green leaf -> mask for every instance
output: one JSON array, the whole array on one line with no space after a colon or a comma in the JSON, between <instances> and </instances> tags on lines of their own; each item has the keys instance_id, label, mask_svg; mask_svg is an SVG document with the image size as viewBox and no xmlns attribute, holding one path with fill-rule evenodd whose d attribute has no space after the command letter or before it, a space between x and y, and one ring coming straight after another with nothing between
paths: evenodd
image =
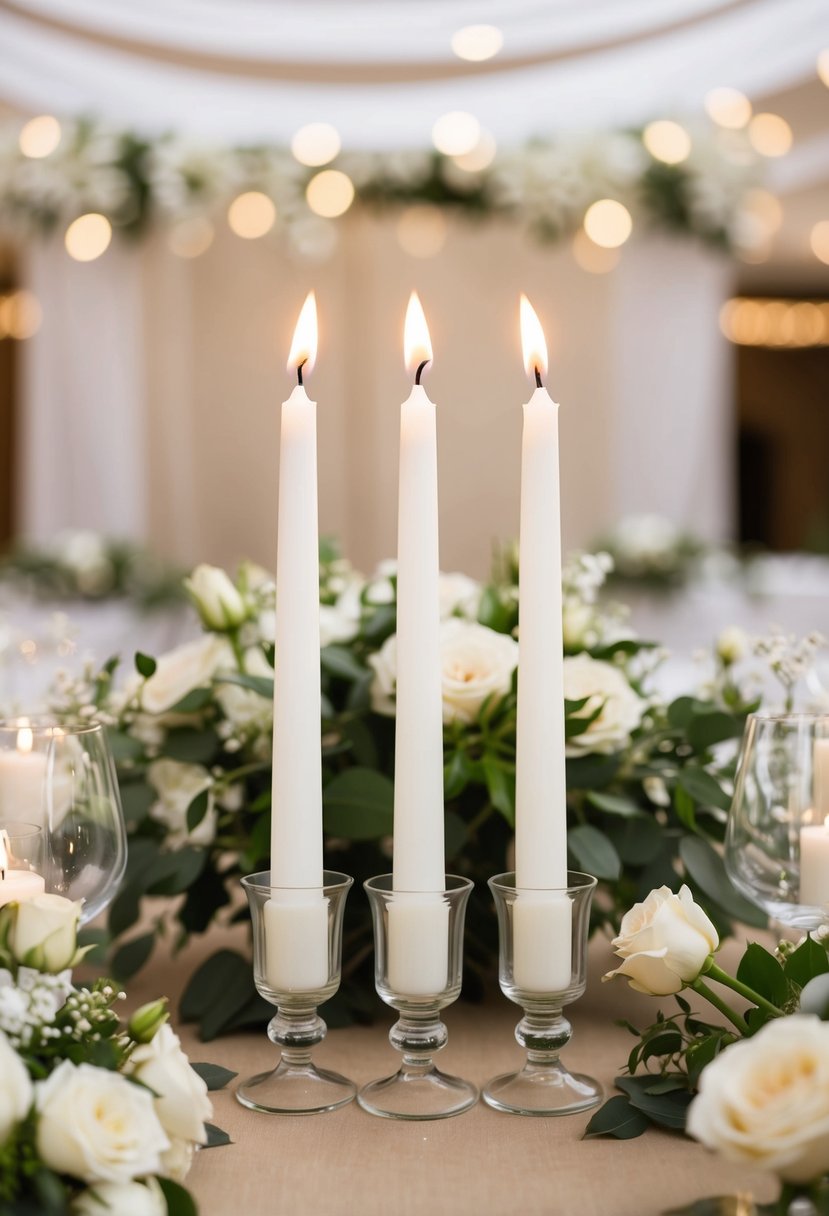
<instances>
[{"instance_id":1,"label":"green leaf","mask_svg":"<svg viewBox=\"0 0 829 1216\"><path fill-rule=\"evenodd\" d=\"M677 785L674 790L673 799L674 808L678 818L685 828L692 832L697 830L695 811L696 804L693 798L681 785Z\"/></svg>"},{"instance_id":2,"label":"green leaf","mask_svg":"<svg viewBox=\"0 0 829 1216\"><path fill-rule=\"evenodd\" d=\"M152 881L147 888L147 893L155 895L176 895L187 891L199 876L204 868L208 855L207 850L193 847L184 848L159 855L151 876Z\"/></svg>"},{"instance_id":3,"label":"green leaf","mask_svg":"<svg viewBox=\"0 0 829 1216\"><path fill-rule=\"evenodd\" d=\"M662 829L654 819L645 815L634 818L617 819L605 827L605 831L616 849L623 864L637 867L647 865L659 854L665 843Z\"/></svg>"},{"instance_id":4,"label":"green leaf","mask_svg":"<svg viewBox=\"0 0 829 1216\"><path fill-rule=\"evenodd\" d=\"M478 622L500 633L509 632L512 623L513 611L503 601L496 588L490 585L485 588L480 599L478 609Z\"/></svg>"},{"instance_id":5,"label":"green leaf","mask_svg":"<svg viewBox=\"0 0 829 1216\"><path fill-rule=\"evenodd\" d=\"M816 942L810 935L787 959L784 966L784 973L787 980L801 988L805 986L813 977L824 974L829 971L829 960L825 947Z\"/></svg>"},{"instance_id":6,"label":"green leaf","mask_svg":"<svg viewBox=\"0 0 829 1216\"><path fill-rule=\"evenodd\" d=\"M135 653L135 665L139 674L147 680L156 672L157 664L155 659L139 651Z\"/></svg>"},{"instance_id":7,"label":"green leaf","mask_svg":"<svg viewBox=\"0 0 829 1216\"><path fill-rule=\"evenodd\" d=\"M641 1112L633 1107L626 1096L619 1095L610 1098L590 1120L583 1135L585 1139L608 1136L623 1140L638 1137L650 1127L650 1120Z\"/></svg>"},{"instance_id":8,"label":"green leaf","mask_svg":"<svg viewBox=\"0 0 829 1216\"><path fill-rule=\"evenodd\" d=\"M630 799L616 795L605 794L594 791L590 791L587 795L587 801L593 806L609 814L625 818L644 817L644 811Z\"/></svg>"},{"instance_id":9,"label":"green leaf","mask_svg":"<svg viewBox=\"0 0 829 1216\"><path fill-rule=\"evenodd\" d=\"M210 1123L206 1123L205 1128L207 1135L207 1140L204 1148L210 1148L226 1145L232 1143L229 1134L222 1129Z\"/></svg>"},{"instance_id":10,"label":"green leaf","mask_svg":"<svg viewBox=\"0 0 829 1216\"><path fill-rule=\"evenodd\" d=\"M164 746L164 756L184 763L210 765L220 749L219 739L214 730L210 729L201 730L185 728L170 731Z\"/></svg>"},{"instance_id":11,"label":"green leaf","mask_svg":"<svg viewBox=\"0 0 829 1216\"><path fill-rule=\"evenodd\" d=\"M731 804L731 797L723 791L721 787L714 777L704 769L692 766L687 766L679 771L677 779L681 787L698 803L704 806L713 806L725 811L729 811Z\"/></svg>"},{"instance_id":12,"label":"green leaf","mask_svg":"<svg viewBox=\"0 0 829 1216\"><path fill-rule=\"evenodd\" d=\"M365 675L366 669L345 646L329 645L321 649L321 663L323 671L330 675L350 681L362 680Z\"/></svg>"},{"instance_id":13,"label":"green leaf","mask_svg":"<svg viewBox=\"0 0 829 1216\"><path fill-rule=\"evenodd\" d=\"M186 817L187 828L189 832L194 831L203 820L207 812L210 801L210 789L204 789L196 795L190 803L187 810Z\"/></svg>"},{"instance_id":14,"label":"green leaf","mask_svg":"<svg viewBox=\"0 0 829 1216\"><path fill-rule=\"evenodd\" d=\"M265 699L273 700L274 682L272 677L255 676L242 673L235 674L218 677L215 682L233 684L256 693Z\"/></svg>"},{"instance_id":15,"label":"green leaf","mask_svg":"<svg viewBox=\"0 0 829 1216\"><path fill-rule=\"evenodd\" d=\"M738 737L742 734L743 724L741 719L718 710L696 714L687 726L687 740L696 751L704 751L721 742Z\"/></svg>"},{"instance_id":16,"label":"green leaf","mask_svg":"<svg viewBox=\"0 0 829 1216\"><path fill-rule=\"evenodd\" d=\"M490 753L485 753L482 759L483 771L489 796L493 806L500 812L512 827L515 822L515 775L514 768L510 767Z\"/></svg>"},{"instance_id":17,"label":"green leaf","mask_svg":"<svg viewBox=\"0 0 829 1216\"><path fill-rule=\"evenodd\" d=\"M470 774L466 754L461 750L456 750L444 767L444 796L447 801L451 801L461 794L470 780Z\"/></svg>"},{"instance_id":18,"label":"green leaf","mask_svg":"<svg viewBox=\"0 0 829 1216\"><path fill-rule=\"evenodd\" d=\"M159 1177L157 1181L163 1193L167 1206L167 1216L198 1216L197 1207L191 1195L184 1187L168 1178Z\"/></svg>"},{"instance_id":19,"label":"green leaf","mask_svg":"<svg viewBox=\"0 0 829 1216\"><path fill-rule=\"evenodd\" d=\"M733 1041L734 1037L729 1031L723 1030L697 1039L689 1045L686 1054L686 1059L690 1084L695 1085L702 1072L729 1042Z\"/></svg>"},{"instance_id":20,"label":"green leaf","mask_svg":"<svg viewBox=\"0 0 829 1216\"><path fill-rule=\"evenodd\" d=\"M686 732L694 715L695 699L690 696L681 696L670 704L667 711L668 722L672 729Z\"/></svg>"},{"instance_id":21,"label":"green leaf","mask_svg":"<svg viewBox=\"0 0 829 1216\"><path fill-rule=\"evenodd\" d=\"M120 980L126 980L130 978L143 967L151 955L155 942L155 934L151 932L129 941L120 946L113 956L111 964L114 977Z\"/></svg>"},{"instance_id":22,"label":"green leaf","mask_svg":"<svg viewBox=\"0 0 829 1216\"><path fill-rule=\"evenodd\" d=\"M615 777L621 762L620 756L589 755L566 760L566 780L568 789L596 790L605 788Z\"/></svg>"},{"instance_id":23,"label":"green leaf","mask_svg":"<svg viewBox=\"0 0 829 1216\"><path fill-rule=\"evenodd\" d=\"M128 828L133 829L147 818L150 806L156 801L157 795L150 785L143 781L122 781L120 786L121 790L121 798L124 815Z\"/></svg>"},{"instance_id":24,"label":"green leaf","mask_svg":"<svg viewBox=\"0 0 829 1216\"><path fill-rule=\"evenodd\" d=\"M770 953L757 943L749 943L737 969L736 978L776 1005L781 1006L785 1003L788 993L787 982L781 965Z\"/></svg>"},{"instance_id":25,"label":"green leaf","mask_svg":"<svg viewBox=\"0 0 829 1216\"><path fill-rule=\"evenodd\" d=\"M449 811L444 815L445 853L447 862L451 861L460 854L466 845L468 833L465 821L456 813Z\"/></svg>"},{"instance_id":26,"label":"green leaf","mask_svg":"<svg viewBox=\"0 0 829 1216\"><path fill-rule=\"evenodd\" d=\"M191 1063L191 1067L205 1082L209 1092L217 1091L222 1089L239 1074L233 1071L212 1063L201 1062Z\"/></svg>"},{"instance_id":27,"label":"green leaf","mask_svg":"<svg viewBox=\"0 0 829 1216\"><path fill-rule=\"evenodd\" d=\"M379 769L379 764L377 744L373 733L365 721L360 718L352 718L342 724L341 728L344 736L351 746L351 751L358 765L371 769Z\"/></svg>"},{"instance_id":28,"label":"green leaf","mask_svg":"<svg viewBox=\"0 0 829 1216\"><path fill-rule=\"evenodd\" d=\"M615 1081L617 1087L627 1094L632 1105L654 1122L671 1129L684 1130L687 1109L694 1095L687 1091L676 1091L666 1094L648 1094L648 1087L653 1078L645 1077L617 1077Z\"/></svg>"},{"instance_id":29,"label":"green leaf","mask_svg":"<svg viewBox=\"0 0 829 1216\"><path fill-rule=\"evenodd\" d=\"M169 712L184 714L196 712L206 707L212 700L212 690L208 687L192 689L181 700L171 707Z\"/></svg>"},{"instance_id":30,"label":"green leaf","mask_svg":"<svg viewBox=\"0 0 829 1216\"><path fill-rule=\"evenodd\" d=\"M379 646L396 628L396 605L392 604L378 606L364 621L361 628L362 635L367 641Z\"/></svg>"},{"instance_id":31,"label":"green leaf","mask_svg":"<svg viewBox=\"0 0 829 1216\"><path fill-rule=\"evenodd\" d=\"M643 1047L641 1058L643 1064L653 1056L672 1055L680 1050L682 1046L682 1037L678 1030L672 1029L667 1029L650 1038ZM653 1087L649 1087L648 1093L654 1093Z\"/></svg>"},{"instance_id":32,"label":"green leaf","mask_svg":"<svg viewBox=\"0 0 829 1216\"><path fill-rule=\"evenodd\" d=\"M681 859L689 875L705 894L721 907L727 914L748 925L755 927L765 927L767 923L766 915L738 893L731 884L721 858L707 841L697 836L687 836L680 841L679 850Z\"/></svg>"},{"instance_id":33,"label":"green leaf","mask_svg":"<svg viewBox=\"0 0 829 1216\"><path fill-rule=\"evenodd\" d=\"M371 769L356 767L344 771L332 779L323 791L324 825L328 834L354 840L375 839L392 833L393 823L394 784L388 777Z\"/></svg>"},{"instance_id":34,"label":"green leaf","mask_svg":"<svg viewBox=\"0 0 829 1216\"><path fill-rule=\"evenodd\" d=\"M568 833L568 848L579 866L583 871L600 879L615 881L621 873L621 861L613 845L606 835L591 825L578 825Z\"/></svg>"},{"instance_id":35,"label":"green leaf","mask_svg":"<svg viewBox=\"0 0 829 1216\"><path fill-rule=\"evenodd\" d=\"M225 1023L240 1009L247 1004L254 989L250 962L238 953L228 950L221 950L206 960L194 973L180 1000L179 1013L183 1021L201 1021L203 1039L209 1039L220 1033Z\"/></svg>"}]
</instances>

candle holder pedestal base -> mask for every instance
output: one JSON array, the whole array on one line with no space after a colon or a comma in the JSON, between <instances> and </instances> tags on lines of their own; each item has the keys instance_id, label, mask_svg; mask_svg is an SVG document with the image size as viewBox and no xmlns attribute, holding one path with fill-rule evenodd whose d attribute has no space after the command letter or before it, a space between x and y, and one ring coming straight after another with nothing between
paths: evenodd
<instances>
[{"instance_id":1,"label":"candle holder pedestal base","mask_svg":"<svg viewBox=\"0 0 829 1216\"><path fill-rule=\"evenodd\" d=\"M602 1085L587 1075L570 1073L560 1060L560 1053L571 1039L571 1027L561 1010L583 994L586 984L586 953L589 910L596 883L595 877L570 871L567 887L552 892L516 888L514 873L500 874L488 882L496 904L499 927L499 981L505 995L525 1010L514 1035L526 1054L526 1062L520 1070L492 1078L483 1089L482 1097L489 1106L511 1114L549 1116L579 1113L597 1106L603 1097Z\"/></svg>"},{"instance_id":2,"label":"candle holder pedestal base","mask_svg":"<svg viewBox=\"0 0 829 1216\"><path fill-rule=\"evenodd\" d=\"M375 985L381 998L400 1014L389 1034L390 1043L402 1056L401 1068L393 1075L367 1084L358 1093L358 1103L369 1113L391 1119L424 1120L447 1118L461 1113L477 1103L479 1091L473 1084L437 1070L432 1057L447 1044L448 1034L439 1012L457 999L461 989L463 928L466 904L473 885L468 879L446 875L446 889L441 892L395 892L391 875L383 875L364 883L372 908L375 937Z\"/></svg>"},{"instance_id":3,"label":"candle holder pedestal base","mask_svg":"<svg viewBox=\"0 0 829 1216\"><path fill-rule=\"evenodd\" d=\"M269 871L242 879L251 910L254 953L254 979L258 993L278 1008L267 1029L269 1040L282 1050L277 1067L242 1081L235 1092L238 1102L251 1109L271 1114L312 1114L335 1110L355 1099L357 1086L340 1074L317 1068L311 1059L313 1048L325 1038L327 1028L316 1007L335 994L340 983L342 927L345 900L353 879L341 873L324 871L322 888L298 889L271 887Z\"/></svg>"}]
</instances>

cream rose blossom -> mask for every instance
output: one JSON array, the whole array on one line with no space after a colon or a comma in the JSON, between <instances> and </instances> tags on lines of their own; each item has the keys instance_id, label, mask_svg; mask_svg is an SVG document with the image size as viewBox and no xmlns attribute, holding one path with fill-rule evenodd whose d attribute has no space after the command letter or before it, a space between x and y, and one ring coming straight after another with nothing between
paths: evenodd
<instances>
[{"instance_id":1,"label":"cream rose blossom","mask_svg":"<svg viewBox=\"0 0 829 1216\"><path fill-rule=\"evenodd\" d=\"M640 723L647 704L633 690L621 670L612 664L596 660L585 653L565 658L563 663L564 695L567 700L578 701L587 698L586 706L575 716L589 716L601 704L603 709L583 733L568 740L567 754L574 756L592 753L609 753L620 750L628 743L631 733Z\"/></svg>"},{"instance_id":2,"label":"cream rose blossom","mask_svg":"<svg viewBox=\"0 0 829 1216\"><path fill-rule=\"evenodd\" d=\"M33 1089L28 1071L17 1052L10 1044L5 1034L0 1031L0 1147L5 1143L14 1127L25 1118L32 1104Z\"/></svg>"},{"instance_id":3,"label":"cream rose blossom","mask_svg":"<svg viewBox=\"0 0 829 1216\"><path fill-rule=\"evenodd\" d=\"M482 592L481 584L462 573L439 573L439 603L441 619L448 619L456 615L474 620L477 614Z\"/></svg>"},{"instance_id":4,"label":"cream rose blossom","mask_svg":"<svg viewBox=\"0 0 829 1216\"><path fill-rule=\"evenodd\" d=\"M184 584L190 595L203 622L208 629L223 630L237 627L247 618L248 611L243 598L224 570L204 563L196 567Z\"/></svg>"},{"instance_id":5,"label":"cream rose blossom","mask_svg":"<svg viewBox=\"0 0 829 1216\"><path fill-rule=\"evenodd\" d=\"M9 931L9 947L16 962L50 973L58 973L73 964L77 950L77 932L82 901L72 901L56 894L42 893L18 904Z\"/></svg>"},{"instance_id":6,"label":"cream rose blossom","mask_svg":"<svg viewBox=\"0 0 829 1216\"><path fill-rule=\"evenodd\" d=\"M677 896L666 885L652 891L644 902L635 904L623 917L619 934L611 943L623 961L620 967L604 976L605 981L618 975L627 978L635 990L653 995L666 995L675 993L698 978L709 958L719 946L719 938L714 926L704 911L694 900L688 887L683 884Z\"/></svg>"},{"instance_id":7,"label":"cream rose blossom","mask_svg":"<svg viewBox=\"0 0 829 1216\"><path fill-rule=\"evenodd\" d=\"M698 1094L688 1110L687 1129L692 1136L732 1161L767 1169L792 1184L808 1184L829 1171L829 1025L810 1015L791 1015L768 1022L754 1037L729 1045L702 1073Z\"/></svg>"},{"instance_id":8,"label":"cream rose blossom","mask_svg":"<svg viewBox=\"0 0 829 1216\"><path fill-rule=\"evenodd\" d=\"M79 1195L72 1205L72 1216L157 1216L167 1216L168 1207L163 1193L156 1180L151 1178L147 1182L99 1183Z\"/></svg>"},{"instance_id":9,"label":"cream rose blossom","mask_svg":"<svg viewBox=\"0 0 829 1216\"><path fill-rule=\"evenodd\" d=\"M169 1141L155 1112L150 1091L134 1084L120 1074L84 1063L76 1065L65 1059L46 1080L35 1085L35 1103L38 1115L36 1138L39 1155L48 1167L91 1184L102 1182L124 1183L160 1171L161 1156L169 1147Z\"/></svg>"},{"instance_id":10,"label":"cream rose blossom","mask_svg":"<svg viewBox=\"0 0 829 1216\"><path fill-rule=\"evenodd\" d=\"M209 772L204 767L163 758L152 763L147 770L147 779L158 795L157 801L151 805L149 813L151 817L166 826L168 843L175 848L182 844L207 845L214 839L216 828L216 811L213 804L212 779ZM191 832L187 825L187 811L194 798L205 790L209 790L207 810L200 823Z\"/></svg>"},{"instance_id":11,"label":"cream rose blossom","mask_svg":"<svg viewBox=\"0 0 829 1216\"><path fill-rule=\"evenodd\" d=\"M509 691L512 675L517 665L518 645L513 639L474 622L451 619L441 624L440 637L441 679L444 721L473 722L487 697L502 696ZM372 689L372 704L377 713L394 714L394 693L396 681L396 640L394 636L386 640L380 651L368 659L376 673Z\"/></svg>"},{"instance_id":12,"label":"cream rose blossom","mask_svg":"<svg viewBox=\"0 0 829 1216\"><path fill-rule=\"evenodd\" d=\"M165 713L185 697L193 689L206 686L220 669L234 670L236 666L232 649L226 638L207 634L191 642L186 643L163 655L158 659L155 672L146 682L140 692L141 707L150 713L157 714Z\"/></svg>"},{"instance_id":13,"label":"cream rose blossom","mask_svg":"<svg viewBox=\"0 0 829 1216\"><path fill-rule=\"evenodd\" d=\"M205 1122L212 1117L212 1107L205 1082L191 1067L178 1037L168 1024L163 1024L149 1043L141 1045L134 1050L130 1062L130 1074L155 1093L155 1110L163 1127L171 1139L178 1138L201 1144L206 1142Z\"/></svg>"}]
</instances>

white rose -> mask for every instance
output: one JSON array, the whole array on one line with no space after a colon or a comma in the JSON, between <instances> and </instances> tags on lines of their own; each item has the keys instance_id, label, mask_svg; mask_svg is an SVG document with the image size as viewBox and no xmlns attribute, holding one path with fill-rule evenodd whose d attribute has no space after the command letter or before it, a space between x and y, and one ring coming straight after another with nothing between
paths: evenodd
<instances>
[{"instance_id":1,"label":"white rose","mask_svg":"<svg viewBox=\"0 0 829 1216\"><path fill-rule=\"evenodd\" d=\"M212 1117L212 1107L205 1082L191 1067L178 1037L168 1024L163 1024L149 1043L138 1046L130 1057L130 1074L150 1088L156 1096L154 1104L157 1116L171 1140L178 1138L201 1144L206 1142L205 1122Z\"/></svg>"},{"instance_id":2,"label":"white rose","mask_svg":"<svg viewBox=\"0 0 829 1216\"><path fill-rule=\"evenodd\" d=\"M604 981L620 975L626 977L635 990L653 995L666 995L676 993L699 976L710 955L718 949L719 941L716 929L704 911L694 900L688 887L683 884L677 896L666 885L652 891L644 902L635 904L623 917L619 934L611 943L623 961L618 970L605 974Z\"/></svg>"},{"instance_id":3,"label":"white rose","mask_svg":"<svg viewBox=\"0 0 829 1216\"><path fill-rule=\"evenodd\" d=\"M594 623L594 610L590 605L572 597L568 597L564 600L562 613L563 639L565 647L569 650L575 650L586 645L588 638L588 634Z\"/></svg>"},{"instance_id":4,"label":"white rose","mask_svg":"<svg viewBox=\"0 0 829 1216\"><path fill-rule=\"evenodd\" d=\"M33 1090L28 1071L20 1057L4 1034L0 1031L0 1147L4 1144L13 1128L25 1118L32 1104Z\"/></svg>"},{"instance_id":5,"label":"white rose","mask_svg":"<svg viewBox=\"0 0 829 1216\"><path fill-rule=\"evenodd\" d=\"M628 743L631 732L639 725L647 704L636 694L619 668L609 663L593 659L587 653L565 658L563 663L564 695L567 700L576 701L588 698L586 705L577 716L589 716L601 702L603 706L597 719L581 734L569 739L566 754L574 756L592 753L608 753L620 750Z\"/></svg>"},{"instance_id":6,"label":"white rose","mask_svg":"<svg viewBox=\"0 0 829 1216\"><path fill-rule=\"evenodd\" d=\"M216 821L211 775L203 766L184 763L165 758L152 762L147 771L147 779L160 797L150 808L149 815L168 829L168 843L175 848L185 843L193 845L209 845L215 837ZM201 821L192 832L187 829L187 811L194 798L204 790L209 790L207 811Z\"/></svg>"},{"instance_id":7,"label":"white rose","mask_svg":"<svg viewBox=\"0 0 829 1216\"><path fill-rule=\"evenodd\" d=\"M162 1176L178 1182L183 1182L190 1170L195 1152L195 1146L192 1141L173 1137L171 1141L171 1147L162 1155L160 1172Z\"/></svg>"},{"instance_id":8,"label":"white rose","mask_svg":"<svg viewBox=\"0 0 829 1216\"><path fill-rule=\"evenodd\" d=\"M829 1171L829 1025L810 1015L792 1015L770 1021L753 1037L730 1045L705 1068L700 1078L699 1093L688 1110L687 1129L691 1135L732 1161L770 1170L789 1183L807 1184Z\"/></svg>"},{"instance_id":9,"label":"white rose","mask_svg":"<svg viewBox=\"0 0 829 1216\"><path fill-rule=\"evenodd\" d=\"M474 620L477 615L482 590L481 584L462 573L440 573L439 578L439 599L441 619L447 619L455 615Z\"/></svg>"},{"instance_id":10,"label":"white rose","mask_svg":"<svg viewBox=\"0 0 829 1216\"><path fill-rule=\"evenodd\" d=\"M241 595L226 573L219 568L205 564L199 564L184 582L202 621L207 628L221 631L236 627L248 617L248 610Z\"/></svg>"},{"instance_id":11,"label":"white rose","mask_svg":"<svg viewBox=\"0 0 829 1216\"><path fill-rule=\"evenodd\" d=\"M750 642L748 635L743 629L737 626L732 626L725 629L719 634L716 644L716 653L725 666L730 666L739 661L748 654Z\"/></svg>"},{"instance_id":12,"label":"white rose","mask_svg":"<svg viewBox=\"0 0 829 1216\"><path fill-rule=\"evenodd\" d=\"M220 682L217 686L215 696L225 715L235 728L245 733L253 730L259 733L268 733L272 732L273 712L273 698L263 696L251 689L247 689L237 684ZM249 675L273 679L274 674L273 667L269 665L260 647L252 647L245 653L244 660L245 673Z\"/></svg>"},{"instance_id":13,"label":"white rose","mask_svg":"<svg viewBox=\"0 0 829 1216\"><path fill-rule=\"evenodd\" d=\"M504 695L509 689L518 658L518 646L514 639L477 623L454 618L442 623L440 633L441 678L444 721L473 722L487 697ZM396 684L396 638L392 635L369 661L375 673L372 689L372 705L377 713L394 714L394 692Z\"/></svg>"},{"instance_id":14,"label":"white rose","mask_svg":"<svg viewBox=\"0 0 829 1216\"><path fill-rule=\"evenodd\" d=\"M13 956L17 962L45 972L57 973L72 965L77 951L77 933L82 901L72 901L56 894L42 893L18 904L10 927L8 943Z\"/></svg>"},{"instance_id":15,"label":"white rose","mask_svg":"<svg viewBox=\"0 0 829 1216\"><path fill-rule=\"evenodd\" d=\"M226 638L213 635L205 635L193 641L186 643L163 655L158 659L155 672L145 683L141 692L141 706L149 713L160 714L170 709L193 689L206 686L220 668L235 669L233 650Z\"/></svg>"},{"instance_id":16,"label":"white rose","mask_svg":"<svg viewBox=\"0 0 829 1216\"><path fill-rule=\"evenodd\" d=\"M115 1216L166 1216L168 1210L166 1200L155 1178L150 1178L146 1182L100 1183L78 1195L71 1208L72 1216L106 1216L107 1212Z\"/></svg>"},{"instance_id":17,"label":"white rose","mask_svg":"<svg viewBox=\"0 0 829 1216\"><path fill-rule=\"evenodd\" d=\"M65 1059L47 1080L35 1084L35 1100L38 1116L36 1139L39 1155L48 1167L90 1183L105 1182L125 1182L160 1171L162 1153L168 1149L169 1142L154 1110L152 1093L130 1082L121 1074L87 1064L75 1065Z\"/></svg>"},{"instance_id":18,"label":"white rose","mask_svg":"<svg viewBox=\"0 0 829 1216\"><path fill-rule=\"evenodd\" d=\"M359 622L343 612L338 604L330 605L320 604L320 643L322 647L330 645L349 641L355 637L358 631Z\"/></svg>"}]
</instances>

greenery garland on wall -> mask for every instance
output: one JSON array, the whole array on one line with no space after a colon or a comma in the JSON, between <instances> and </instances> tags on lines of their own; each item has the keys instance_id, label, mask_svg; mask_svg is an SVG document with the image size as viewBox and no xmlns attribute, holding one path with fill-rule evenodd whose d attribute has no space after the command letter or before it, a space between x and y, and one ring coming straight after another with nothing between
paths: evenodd
<instances>
[{"instance_id":1,"label":"greenery garland on wall","mask_svg":"<svg viewBox=\"0 0 829 1216\"><path fill-rule=\"evenodd\" d=\"M731 249L741 245L752 194L760 181L759 162L744 133L703 124L686 130L673 123L687 154L677 163L667 163L647 148L647 130L573 135L503 151L481 168L486 156L448 156L434 151L342 152L326 163L307 168L284 147L216 147L172 134L153 139L132 132L107 129L92 119L61 121L43 115L27 124L8 123L0 131L0 227L19 239L54 233L89 213L105 217L113 229L133 237L160 223L170 229L172 247L190 254L209 244L210 225L242 194L256 193L262 231L283 232L301 254L324 257L336 242L336 216L359 204L375 208L427 204L475 218L508 217L539 242L555 242L581 230L588 209L601 199L623 204L635 227L695 236L716 248Z\"/></svg>"}]
</instances>

